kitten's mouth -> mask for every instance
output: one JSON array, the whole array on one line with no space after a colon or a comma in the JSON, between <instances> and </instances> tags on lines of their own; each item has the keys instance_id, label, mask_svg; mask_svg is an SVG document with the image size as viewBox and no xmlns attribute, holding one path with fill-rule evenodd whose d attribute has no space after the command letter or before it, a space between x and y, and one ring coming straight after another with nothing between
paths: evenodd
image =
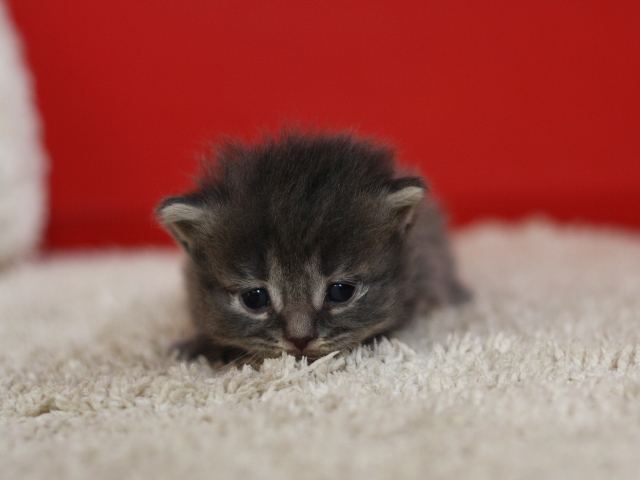
<instances>
[{"instance_id":1,"label":"kitten's mouth","mask_svg":"<svg viewBox=\"0 0 640 480\"><path fill-rule=\"evenodd\" d=\"M293 356L298 360L300 360L304 357L308 359L309 361L313 361L325 355L321 354L312 352L303 352L291 350L287 350L286 353Z\"/></svg>"},{"instance_id":2,"label":"kitten's mouth","mask_svg":"<svg viewBox=\"0 0 640 480\"><path fill-rule=\"evenodd\" d=\"M305 357L310 361L316 360L338 349L339 348L327 348L327 345L317 346L311 344L305 348L301 350L298 348L292 347L283 349L286 353L295 357L299 360Z\"/></svg>"},{"instance_id":3,"label":"kitten's mouth","mask_svg":"<svg viewBox=\"0 0 640 480\"><path fill-rule=\"evenodd\" d=\"M304 357L310 360L314 360L323 356L324 355L314 350L306 349L301 351L301 350L295 348L292 348L284 350L287 354L294 356L298 361Z\"/></svg>"},{"instance_id":4,"label":"kitten's mouth","mask_svg":"<svg viewBox=\"0 0 640 480\"><path fill-rule=\"evenodd\" d=\"M303 357L310 359L309 360L319 358L324 355L321 352L321 347L319 350L316 338L301 345L294 342L285 340L285 341L281 343L282 350L286 352L286 353L295 357L299 360Z\"/></svg>"}]
</instances>

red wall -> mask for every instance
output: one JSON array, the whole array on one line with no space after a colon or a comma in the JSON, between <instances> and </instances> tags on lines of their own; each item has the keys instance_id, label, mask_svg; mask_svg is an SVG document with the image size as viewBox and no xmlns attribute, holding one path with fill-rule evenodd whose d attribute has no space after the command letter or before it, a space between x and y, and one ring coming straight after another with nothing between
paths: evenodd
<instances>
[{"instance_id":1,"label":"red wall","mask_svg":"<svg viewBox=\"0 0 640 480\"><path fill-rule=\"evenodd\" d=\"M553 217L640 227L640 2L539 1L429 2L323 1L237 2L146 0L112 0L107 2L14 0L9 4L25 39L28 58L37 78L37 93L46 128L46 143L51 156L51 218L47 236L50 247L98 244L130 244L167 241L165 234L155 227L150 211L163 195L176 193L190 186L189 174L195 171L194 152L202 150L203 142L221 133L253 137L260 128L274 129L286 119L340 127L355 126L365 133L379 134L396 142L405 161L419 164L458 225L487 215L511 219L542 211Z\"/></svg>"}]
</instances>

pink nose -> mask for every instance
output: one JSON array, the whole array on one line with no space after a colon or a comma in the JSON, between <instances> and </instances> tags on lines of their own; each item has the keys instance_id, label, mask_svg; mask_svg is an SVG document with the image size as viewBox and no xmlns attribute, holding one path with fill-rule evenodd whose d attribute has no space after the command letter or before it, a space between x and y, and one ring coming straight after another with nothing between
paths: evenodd
<instances>
[{"instance_id":1,"label":"pink nose","mask_svg":"<svg viewBox=\"0 0 640 480\"><path fill-rule=\"evenodd\" d=\"M302 352L315 337L311 336L307 336L303 337L286 337L287 340L293 344L296 348Z\"/></svg>"}]
</instances>

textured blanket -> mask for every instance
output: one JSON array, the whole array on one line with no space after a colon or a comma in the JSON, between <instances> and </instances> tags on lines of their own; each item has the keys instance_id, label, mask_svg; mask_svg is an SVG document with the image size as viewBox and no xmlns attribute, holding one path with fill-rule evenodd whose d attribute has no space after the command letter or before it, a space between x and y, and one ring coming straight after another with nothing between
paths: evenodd
<instances>
[{"instance_id":1,"label":"textured blanket","mask_svg":"<svg viewBox=\"0 0 640 480\"><path fill-rule=\"evenodd\" d=\"M611 230L554 226L540 221L512 227L486 224L458 232L455 243L462 277L475 293L475 301L462 309L442 309L370 348L330 355L310 364L286 356L265 361L258 369L181 362L165 354L169 344L187 334L188 326L181 283L179 255L169 250L58 255L0 272L0 478L144 479L171 478L331 479L336 478L390 479L411 478L563 479L638 478L640 470L640 236Z\"/></svg>"}]
</instances>

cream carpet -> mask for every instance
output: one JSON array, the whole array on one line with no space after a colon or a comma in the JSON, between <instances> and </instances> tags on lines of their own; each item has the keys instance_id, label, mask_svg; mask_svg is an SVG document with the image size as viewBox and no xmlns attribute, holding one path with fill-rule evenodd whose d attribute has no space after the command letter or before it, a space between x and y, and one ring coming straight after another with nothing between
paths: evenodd
<instances>
[{"instance_id":1,"label":"cream carpet","mask_svg":"<svg viewBox=\"0 0 640 480\"><path fill-rule=\"evenodd\" d=\"M486 224L459 232L455 242L463 278L475 291L475 302L465 308L439 311L371 350L362 348L350 354L325 357L309 366L286 357L266 361L259 369L213 369L204 363L184 364L164 355L168 344L185 333L186 324L177 254L165 251L128 252L59 256L0 272L0 479L42 478L103 479L109 478L394 479L410 478L563 479L640 478L640 235L576 227L558 227L538 221L514 227Z\"/></svg>"}]
</instances>

